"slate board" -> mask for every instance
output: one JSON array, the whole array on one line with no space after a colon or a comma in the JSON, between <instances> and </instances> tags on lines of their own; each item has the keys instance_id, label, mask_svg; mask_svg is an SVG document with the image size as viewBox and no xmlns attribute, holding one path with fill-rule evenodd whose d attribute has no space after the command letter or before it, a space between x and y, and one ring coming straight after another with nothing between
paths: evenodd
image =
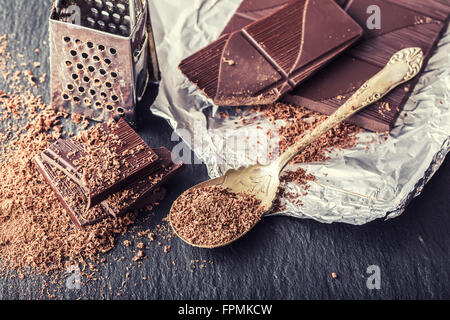
<instances>
[{"instance_id":1,"label":"slate board","mask_svg":"<svg viewBox=\"0 0 450 320\"><path fill-rule=\"evenodd\" d=\"M137 231L120 238L114 251L106 255L107 263L99 269L97 281L83 282L80 290L68 290L63 282L50 286L49 293L54 294L56 299L151 299L450 299L449 251L450 235L450 162L448 158L420 197L412 201L407 210L401 217L390 221L377 221L361 227L340 224L324 225L316 222L280 217L266 218L246 237L228 247L210 251L190 247L177 239L171 241L172 250L166 254L161 247L151 242L145 252L147 257L140 268L134 267L130 272L126 268L137 251L122 245L124 239L133 239ZM48 16L51 1L0 0L0 34L9 34L16 49L24 47L25 61L41 61L40 73L49 72L48 46L41 46L42 42L48 38ZM136 227L140 230L155 227L167 213L173 200L187 188L207 178L205 166L193 165L187 167L183 174L170 185L167 199L155 210L152 219L141 217ZM139 109L138 131L152 147L162 146L173 147L177 142L171 142L172 130L166 122L151 115L148 109L153 97L148 93L145 102ZM47 293L41 294L41 286L50 280L44 276L36 276L21 280L12 273L0 279L0 299L48 299ZM381 290L369 290L366 285L368 275L366 271L369 265L378 265L381 271ZM36 94L42 94L45 101L49 101L48 83L39 87ZM200 263L191 260L212 260L213 264L207 263L205 268L200 268ZM37 56L33 50L39 46L43 51ZM338 274L337 280L330 277L333 272ZM0 82L0 89L5 89L4 84Z\"/></svg>"}]
</instances>

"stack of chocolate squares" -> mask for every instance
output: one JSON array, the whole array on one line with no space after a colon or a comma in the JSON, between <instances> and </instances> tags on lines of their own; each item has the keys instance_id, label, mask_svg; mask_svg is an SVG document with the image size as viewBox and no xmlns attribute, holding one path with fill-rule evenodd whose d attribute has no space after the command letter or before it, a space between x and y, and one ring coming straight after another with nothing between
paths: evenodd
<instances>
[{"instance_id":1,"label":"stack of chocolate squares","mask_svg":"<svg viewBox=\"0 0 450 320\"><path fill-rule=\"evenodd\" d=\"M110 216L117 217L127 212L151 206L164 198L166 190L162 187L169 179L182 170L184 164L173 162L171 152L165 148L160 148L152 150L124 119L116 123L112 121L92 128L71 139L58 141L34 159L36 166L49 184L73 221L78 228L97 223Z\"/></svg>"},{"instance_id":2,"label":"stack of chocolate squares","mask_svg":"<svg viewBox=\"0 0 450 320\"><path fill-rule=\"evenodd\" d=\"M231 106L269 104L279 100L330 115L351 96L366 81L382 69L394 53L408 47L419 47L423 50L426 63L447 24L450 11L450 2L445 0L249 0L244 0L225 28L220 38L203 49L184 59L179 66L183 74L219 106ZM398 116L409 97L419 77L398 87L381 100L350 118L348 122L373 131L388 131L393 127Z\"/></svg>"}]
</instances>

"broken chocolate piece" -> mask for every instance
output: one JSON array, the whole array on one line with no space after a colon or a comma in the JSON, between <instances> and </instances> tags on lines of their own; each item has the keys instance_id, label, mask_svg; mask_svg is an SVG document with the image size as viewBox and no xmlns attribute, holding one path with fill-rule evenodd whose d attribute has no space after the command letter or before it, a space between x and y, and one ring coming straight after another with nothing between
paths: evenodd
<instances>
[{"instance_id":1,"label":"broken chocolate piece","mask_svg":"<svg viewBox=\"0 0 450 320\"><path fill-rule=\"evenodd\" d=\"M224 35L210 45L182 61L179 68L201 90L218 105L233 106L267 104L274 102L283 94L291 90L355 42L362 34L362 29L332 0L315 1L303 0L294 0L283 6L277 11L233 33Z\"/></svg>"},{"instance_id":2,"label":"broken chocolate piece","mask_svg":"<svg viewBox=\"0 0 450 320\"><path fill-rule=\"evenodd\" d=\"M117 192L133 183L138 179L153 172L157 166L159 157L122 118L117 124L104 124L97 128L85 132L79 137L68 140L59 140L43 153L42 157L51 164L61 170L79 185L88 197L86 204L88 209L100 203L110 195Z\"/></svg>"},{"instance_id":3,"label":"broken chocolate piece","mask_svg":"<svg viewBox=\"0 0 450 320\"><path fill-rule=\"evenodd\" d=\"M184 169L184 163L174 163L172 160L172 153L166 148L163 147L153 150L159 156L158 167L156 171L149 175L140 179L129 188L108 197L107 202L111 212L115 215L120 215L131 210L137 210L143 208L152 202L154 192L160 188L166 183L175 175Z\"/></svg>"},{"instance_id":4,"label":"broken chocolate piece","mask_svg":"<svg viewBox=\"0 0 450 320\"><path fill-rule=\"evenodd\" d=\"M162 159L158 162L159 168L155 173L144 177L137 181L132 187L126 188L114 194L109 195L106 200L86 210L88 197L83 188L61 170L46 161L41 155L36 157L34 161L37 167L59 199L74 223L79 228L97 223L109 216L117 217L133 210L138 210L163 199L166 191L162 187L166 182L183 168L183 163L178 164L172 163L172 154L165 147L154 150Z\"/></svg>"},{"instance_id":5,"label":"broken chocolate piece","mask_svg":"<svg viewBox=\"0 0 450 320\"><path fill-rule=\"evenodd\" d=\"M391 56L399 50L408 47L419 47L423 50L426 63L431 54L447 23L450 7L450 2L435 0L428 1L416 0L359 0L357 1L339 1L350 16L364 28L364 36L358 44L346 52L293 91L283 96L281 100L288 103L306 107L312 110L327 114L331 114L340 106L366 81L382 69ZM347 122L374 131L387 131L392 128L419 78L417 77L411 81L398 87L378 102L350 118ZM369 28L367 22L371 14L367 13L368 6L378 6L380 10L380 28Z\"/></svg>"}]
</instances>

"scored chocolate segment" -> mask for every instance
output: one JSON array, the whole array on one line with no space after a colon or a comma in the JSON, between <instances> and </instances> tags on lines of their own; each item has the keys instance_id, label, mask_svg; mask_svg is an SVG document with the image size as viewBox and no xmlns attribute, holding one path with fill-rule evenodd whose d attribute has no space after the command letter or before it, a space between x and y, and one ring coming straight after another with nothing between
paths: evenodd
<instances>
[{"instance_id":1,"label":"scored chocolate segment","mask_svg":"<svg viewBox=\"0 0 450 320\"><path fill-rule=\"evenodd\" d=\"M159 189L172 178L185 168L183 163L174 163L172 159L172 153L166 148L162 147L153 150L159 156L158 169L149 175L141 178L133 184L133 186L122 191L112 195L105 201L112 212L116 215L120 215L132 209L133 210L140 209L148 205L155 191Z\"/></svg>"},{"instance_id":2,"label":"scored chocolate segment","mask_svg":"<svg viewBox=\"0 0 450 320\"><path fill-rule=\"evenodd\" d=\"M434 0L429 1L409 0L405 1L377 0L366 0L350 1L339 1L351 17L364 28L364 35L362 40L296 89L283 96L281 100L288 103L303 106L309 109L327 114L331 114L340 106L366 81L382 69L394 53L404 48L411 47L419 47L423 50L426 63L442 32L445 28L450 10L450 3ZM408 99L419 77L398 87L378 102L350 118L347 122L358 125L366 129L376 131L388 131L393 127L404 105ZM380 7L381 29L368 29L367 22L369 16L367 8L374 5Z\"/></svg>"},{"instance_id":3,"label":"scored chocolate segment","mask_svg":"<svg viewBox=\"0 0 450 320\"><path fill-rule=\"evenodd\" d=\"M243 28L248 25L269 15L281 8L284 5L290 1L288 0L244 0L231 19L221 34L227 34Z\"/></svg>"},{"instance_id":4,"label":"scored chocolate segment","mask_svg":"<svg viewBox=\"0 0 450 320\"><path fill-rule=\"evenodd\" d=\"M103 124L98 131L87 132L84 137L67 140L59 140L43 153L42 157L51 164L61 170L81 187L88 196L87 209L91 208L103 201L111 194L115 193L133 183L138 179L153 172L157 168L159 157L122 118L117 124L109 125Z\"/></svg>"},{"instance_id":5,"label":"scored chocolate segment","mask_svg":"<svg viewBox=\"0 0 450 320\"><path fill-rule=\"evenodd\" d=\"M38 170L43 176L59 200L66 211L77 228L81 228L87 225L101 221L109 216L108 209L101 204L93 208L86 210L87 197L82 188L72 180L66 176L63 172L47 162L39 155L35 157L34 162Z\"/></svg>"},{"instance_id":6,"label":"scored chocolate segment","mask_svg":"<svg viewBox=\"0 0 450 320\"><path fill-rule=\"evenodd\" d=\"M311 0L296 0L284 5L277 11L233 33L226 34L210 45L182 61L179 68L202 91L217 104L231 106L265 104L275 102L280 96L300 83L356 41L362 35L362 29L332 0L315 1ZM276 5L267 9L266 13L282 3L277 1ZM232 23L226 28L230 29L238 24ZM244 2L240 8L245 8Z\"/></svg>"}]
</instances>

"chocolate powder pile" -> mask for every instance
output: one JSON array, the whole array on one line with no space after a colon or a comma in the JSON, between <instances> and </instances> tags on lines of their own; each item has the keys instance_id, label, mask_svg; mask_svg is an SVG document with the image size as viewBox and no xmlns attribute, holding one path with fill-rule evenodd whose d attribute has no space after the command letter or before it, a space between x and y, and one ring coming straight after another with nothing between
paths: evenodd
<instances>
[{"instance_id":1,"label":"chocolate powder pile","mask_svg":"<svg viewBox=\"0 0 450 320\"><path fill-rule=\"evenodd\" d=\"M192 244L204 247L213 247L217 245L226 244L234 240L251 229L261 218L265 210L259 207L260 201L249 195L241 194L235 194L220 186L211 186L191 190L182 195L174 204L170 214L170 218L172 226L178 235Z\"/></svg>"},{"instance_id":2,"label":"chocolate powder pile","mask_svg":"<svg viewBox=\"0 0 450 320\"><path fill-rule=\"evenodd\" d=\"M56 111L31 94L10 94L0 93L0 115L2 127L2 150L0 158L0 259L3 268L25 269L30 267L41 272L59 271L77 262L84 263L97 260L99 253L107 252L113 248L116 236L125 232L134 221L136 214L131 213L118 219L109 218L94 226L89 226L83 232L76 229L57 198L42 176L36 169L32 161L34 156L45 150L53 142L61 136L63 114Z\"/></svg>"},{"instance_id":3,"label":"chocolate powder pile","mask_svg":"<svg viewBox=\"0 0 450 320\"><path fill-rule=\"evenodd\" d=\"M33 95L30 90L39 83L35 81L27 81L27 77L32 75L32 71L21 71L11 57L16 54L22 60L22 54L9 52L7 36L0 36L0 78L5 86L9 87L10 93L0 92L0 261L2 270L16 269L21 272L28 271L40 272L65 271L67 266L78 264L92 266L91 262L98 262L99 254L110 251L114 247L117 236L126 232L133 223L138 214L130 213L118 219L109 218L96 225L86 227L83 231L76 229L60 202L33 163L33 158L63 136L72 136L72 133L63 131L63 123L67 123L73 128L75 123L78 130L86 128L90 124L80 117L72 116L72 122L68 115L57 111L42 102L41 98ZM35 49L37 56L41 50ZM29 65L25 62L19 66ZM45 74L41 77L44 83ZM93 128L92 133L99 129Z\"/></svg>"}]
</instances>

